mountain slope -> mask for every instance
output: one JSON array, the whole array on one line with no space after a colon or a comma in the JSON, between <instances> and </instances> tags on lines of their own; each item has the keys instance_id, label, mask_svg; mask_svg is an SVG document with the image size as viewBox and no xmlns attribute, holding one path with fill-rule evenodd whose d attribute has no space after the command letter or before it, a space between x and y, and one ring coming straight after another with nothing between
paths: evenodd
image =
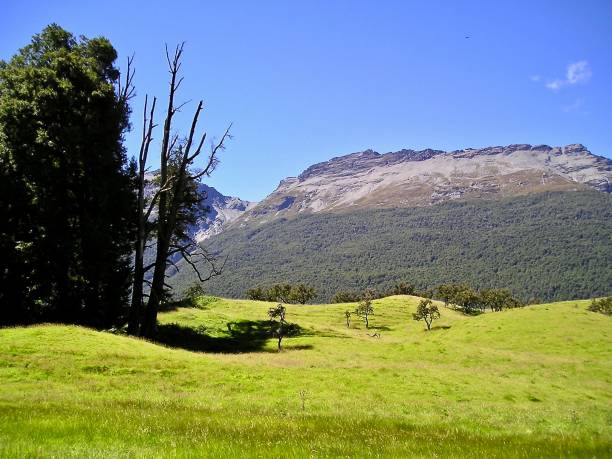
<instances>
[{"instance_id":1,"label":"mountain slope","mask_svg":"<svg viewBox=\"0 0 612 459\"><path fill-rule=\"evenodd\" d=\"M466 281L477 287L507 287L524 299L558 300L612 294L612 195L595 191L539 193L496 200L451 201L433 206L398 209L365 209L332 213L315 213L289 218L278 218L266 223L250 223L232 227L207 241L207 248L228 258L223 275L207 283L205 287L212 293L240 297L249 288L259 284L288 281L312 283L319 292L319 300L328 300L337 290L376 288L383 290L400 281L411 282L422 288L431 288L445 282ZM193 282L192 273L187 266L169 281L180 291Z\"/></svg>"},{"instance_id":2,"label":"mountain slope","mask_svg":"<svg viewBox=\"0 0 612 459\"><path fill-rule=\"evenodd\" d=\"M500 198L547 191L594 189L612 193L612 160L591 154L584 146L578 144L562 147L519 145L447 152L429 149L420 151L408 150L382 154L369 150L336 158L310 167L297 177L284 179L274 192L236 221L262 221L304 213L331 212L348 209L409 207L429 205L459 199Z\"/></svg>"}]
</instances>

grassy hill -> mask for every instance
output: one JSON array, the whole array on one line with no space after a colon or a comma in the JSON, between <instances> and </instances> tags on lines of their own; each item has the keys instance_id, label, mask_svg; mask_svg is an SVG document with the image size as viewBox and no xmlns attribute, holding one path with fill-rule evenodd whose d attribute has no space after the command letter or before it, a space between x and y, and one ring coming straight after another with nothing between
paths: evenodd
<instances>
[{"instance_id":1,"label":"grassy hill","mask_svg":"<svg viewBox=\"0 0 612 459\"><path fill-rule=\"evenodd\" d=\"M468 317L441 307L442 317L431 332L424 331L424 325L410 320L419 298L398 296L376 300L369 332L357 321L347 330L343 312L355 305L287 306L287 320L300 325L301 335L285 339L285 350L277 354L274 341L266 339L268 303L204 298L198 308L179 309L161 314L160 339L182 349L73 326L48 325L0 330L0 457L476 457L611 457L612 445L612 318L586 311L587 301L570 301ZM368 336L377 331L381 338Z\"/></svg>"},{"instance_id":2,"label":"grassy hill","mask_svg":"<svg viewBox=\"0 0 612 459\"><path fill-rule=\"evenodd\" d=\"M432 288L445 282L467 282L478 288L510 288L514 294L524 300L554 301L612 295L612 195L591 191L544 193L492 201L484 200L445 203L421 208L366 210L348 212L305 215L290 219L276 219L261 225L231 229L205 242L212 251L228 257L224 273L205 285L212 294L234 297L244 296L246 290L257 285L279 282L304 282L313 285L319 293L319 302L329 301L338 290L362 290L370 286L385 292L397 282L411 282L421 289ZM170 281L179 291L195 282L194 272L186 265Z\"/></svg>"}]
</instances>

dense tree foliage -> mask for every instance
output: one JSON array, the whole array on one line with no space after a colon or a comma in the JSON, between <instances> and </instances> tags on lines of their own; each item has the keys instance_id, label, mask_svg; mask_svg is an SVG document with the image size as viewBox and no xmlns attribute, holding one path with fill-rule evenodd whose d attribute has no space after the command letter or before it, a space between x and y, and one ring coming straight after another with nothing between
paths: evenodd
<instances>
[{"instance_id":1,"label":"dense tree foliage","mask_svg":"<svg viewBox=\"0 0 612 459\"><path fill-rule=\"evenodd\" d=\"M515 307L519 307L523 305L521 301L513 297L508 289L487 289L480 291L476 291L470 286L464 283L456 283L454 284L443 284L437 287L435 296L443 301L446 307L450 306L461 309L465 314L471 314L477 311L483 312L488 308L493 312Z\"/></svg>"},{"instance_id":2,"label":"dense tree foliage","mask_svg":"<svg viewBox=\"0 0 612 459\"><path fill-rule=\"evenodd\" d=\"M257 226L233 229L212 238L208 243L211 250L228 256L225 274L211 281L206 288L214 294L239 297L252 285L279 282L304 282L317 288L318 301L328 301L338 291L360 291L369 286L387 292L398 282L410 282L420 291L448 282L466 282L478 289L506 288L523 301L538 300L558 300L610 295L612 286L612 197L605 193L590 191L543 193L492 201L451 202L424 208L369 210L348 213L307 215L288 220L281 219ZM169 281L177 287L190 285L192 281L186 271Z\"/></svg>"},{"instance_id":3,"label":"dense tree foliage","mask_svg":"<svg viewBox=\"0 0 612 459\"><path fill-rule=\"evenodd\" d=\"M0 252L0 320L4 323L22 323L48 321L86 324L98 327L109 327L124 321L130 276L129 257L134 226L133 171L128 167L122 137L129 126L129 94L119 89L120 75L114 64L117 54L109 41L103 38L77 38L56 25L50 25L9 61L0 63Z\"/></svg>"}]
</instances>

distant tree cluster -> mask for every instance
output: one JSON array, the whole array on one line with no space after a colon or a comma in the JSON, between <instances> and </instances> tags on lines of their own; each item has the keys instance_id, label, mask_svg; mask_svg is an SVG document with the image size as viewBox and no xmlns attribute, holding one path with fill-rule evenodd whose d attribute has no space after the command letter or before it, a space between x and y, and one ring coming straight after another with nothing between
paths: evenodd
<instances>
[{"instance_id":1,"label":"distant tree cluster","mask_svg":"<svg viewBox=\"0 0 612 459\"><path fill-rule=\"evenodd\" d=\"M247 290L246 295L248 299L262 301L278 302L290 304L306 304L317 296L314 288L308 285L301 283L296 284L282 283L280 284L275 284L269 287L263 287L259 286Z\"/></svg>"},{"instance_id":2,"label":"distant tree cluster","mask_svg":"<svg viewBox=\"0 0 612 459\"><path fill-rule=\"evenodd\" d=\"M348 303L357 302L361 300L361 294L354 292L344 291L340 291L335 293L331 299L331 303Z\"/></svg>"},{"instance_id":3,"label":"distant tree cluster","mask_svg":"<svg viewBox=\"0 0 612 459\"><path fill-rule=\"evenodd\" d=\"M362 292L346 291L337 291L332 297L330 303L334 304L339 303L345 303L358 302L364 299L364 295L368 295L372 299L376 299L394 295L411 295L425 297L430 297L434 294L428 290L422 291L418 291L414 285L403 282L395 284L392 288L385 290L377 290L373 288L368 288Z\"/></svg>"},{"instance_id":4,"label":"distant tree cluster","mask_svg":"<svg viewBox=\"0 0 612 459\"><path fill-rule=\"evenodd\" d=\"M483 312L489 308L493 313L504 309L520 307L524 305L521 301L513 297L508 289L486 289L479 291L475 290L467 284L461 283L459 284L443 284L439 286L436 291L436 296L444 302L446 307L450 306L456 309L460 309L467 314L472 314L478 311Z\"/></svg>"},{"instance_id":5,"label":"distant tree cluster","mask_svg":"<svg viewBox=\"0 0 612 459\"><path fill-rule=\"evenodd\" d=\"M612 315L612 296L604 298L593 300L587 309L590 311L599 313L607 315Z\"/></svg>"}]
</instances>

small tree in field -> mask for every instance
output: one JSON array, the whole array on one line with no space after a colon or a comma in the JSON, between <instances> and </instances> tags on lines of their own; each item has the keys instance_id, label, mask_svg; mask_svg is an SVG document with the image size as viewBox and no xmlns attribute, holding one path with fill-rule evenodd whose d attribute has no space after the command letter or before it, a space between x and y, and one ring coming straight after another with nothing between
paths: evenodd
<instances>
[{"instance_id":1,"label":"small tree in field","mask_svg":"<svg viewBox=\"0 0 612 459\"><path fill-rule=\"evenodd\" d=\"M373 314L372 300L373 296L371 291L367 290L364 294L363 299L359 303L355 310L355 314L363 319L367 328L369 328L369 316Z\"/></svg>"},{"instance_id":2,"label":"small tree in field","mask_svg":"<svg viewBox=\"0 0 612 459\"><path fill-rule=\"evenodd\" d=\"M289 328L287 323L285 320L285 314L288 310L282 304L278 304L273 308L268 309L268 315L272 321L272 334L278 338L278 349L280 353L281 347L281 343L287 332ZM278 318L278 323L273 321Z\"/></svg>"},{"instance_id":3,"label":"small tree in field","mask_svg":"<svg viewBox=\"0 0 612 459\"><path fill-rule=\"evenodd\" d=\"M427 329L430 330L433 320L440 318L440 314L437 306L433 304L430 299L425 299L420 301L416 313L413 314L413 319L417 321L424 320L427 326Z\"/></svg>"},{"instance_id":4,"label":"small tree in field","mask_svg":"<svg viewBox=\"0 0 612 459\"><path fill-rule=\"evenodd\" d=\"M346 324L347 328L351 328L350 327L351 311L347 310L345 312Z\"/></svg>"}]
</instances>

